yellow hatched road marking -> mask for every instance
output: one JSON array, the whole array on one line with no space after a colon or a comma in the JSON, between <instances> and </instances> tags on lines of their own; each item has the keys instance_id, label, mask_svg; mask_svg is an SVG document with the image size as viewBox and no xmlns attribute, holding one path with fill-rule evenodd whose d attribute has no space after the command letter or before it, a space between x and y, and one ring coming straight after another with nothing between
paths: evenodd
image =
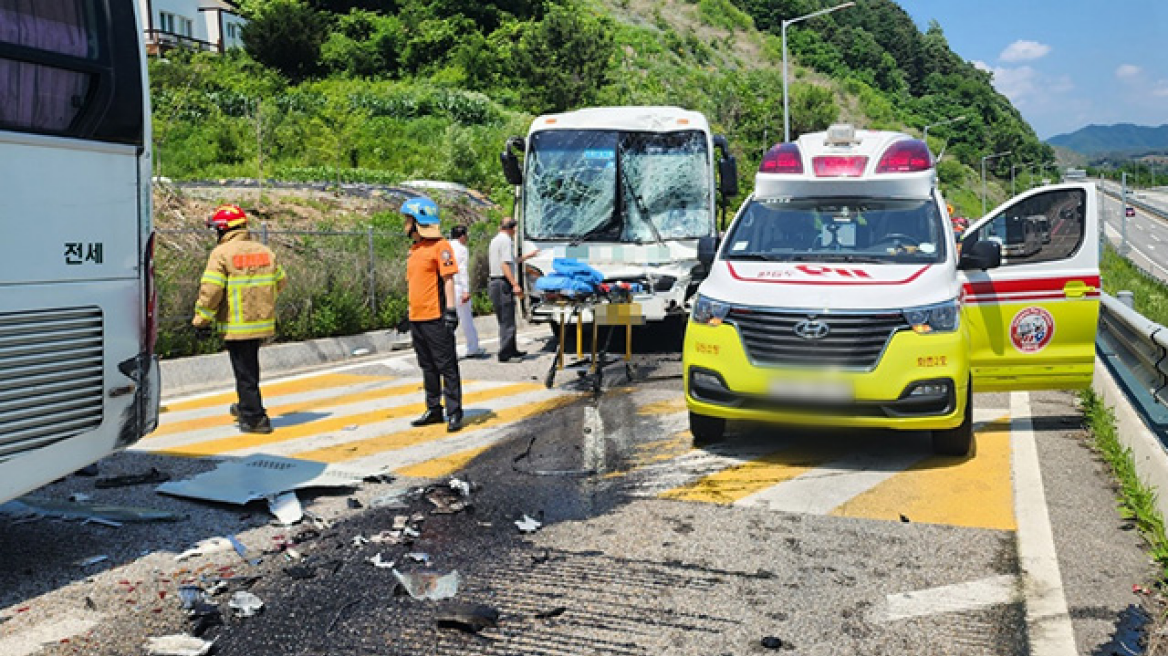
<instances>
[{"instance_id":1,"label":"yellow hatched road marking","mask_svg":"<svg viewBox=\"0 0 1168 656\"><path fill-rule=\"evenodd\" d=\"M730 504L741 499L806 473L825 463L838 458L848 445L855 446L850 440L839 440L826 443L820 442L803 441L741 465L731 467L707 476L680 487L661 493L663 498L709 503Z\"/></svg>"},{"instance_id":2,"label":"yellow hatched road marking","mask_svg":"<svg viewBox=\"0 0 1168 656\"><path fill-rule=\"evenodd\" d=\"M451 436L441 423L422 427L409 429L362 440L357 440L313 450L295 453L292 457L328 463L344 462ZM578 395L564 395L549 400L503 409L489 414L483 419L471 420L458 435L496 426L554 410L578 399ZM522 391L529 391L533 388L543 389L539 386L526 384L511 387L523 387ZM473 453L467 459L473 458ZM422 409L419 403L418 410Z\"/></svg>"},{"instance_id":3,"label":"yellow hatched road marking","mask_svg":"<svg viewBox=\"0 0 1168 656\"><path fill-rule=\"evenodd\" d=\"M976 433L976 456L968 459L930 457L836 508L831 515L897 521L902 514L914 522L1016 531L1017 526L1014 514L1011 472L1009 418L986 425Z\"/></svg>"},{"instance_id":4,"label":"yellow hatched road marking","mask_svg":"<svg viewBox=\"0 0 1168 656\"><path fill-rule=\"evenodd\" d=\"M449 476L461 470L471 461L480 454L487 450L491 446L484 446L459 452L395 470L395 473L402 476L420 478L441 478Z\"/></svg>"},{"instance_id":5,"label":"yellow hatched road marking","mask_svg":"<svg viewBox=\"0 0 1168 656\"><path fill-rule=\"evenodd\" d=\"M278 428L271 434L245 434L224 438L214 439L157 451L161 454L177 456L198 457L217 455L235 450L279 443L343 429L346 426L356 424L360 425L407 417L424 411L426 405L422 402L356 414L337 416L288 427ZM463 402L465 406L511 395L543 389L541 385L529 383L509 385L464 395Z\"/></svg>"},{"instance_id":6,"label":"yellow hatched road marking","mask_svg":"<svg viewBox=\"0 0 1168 656\"><path fill-rule=\"evenodd\" d=\"M648 416L652 416L677 413L686 410L686 405L684 397L679 398L653 402L640 406L637 410L637 415Z\"/></svg>"},{"instance_id":7,"label":"yellow hatched road marking","mask_svg":"<svg viewBox=\"0 0 1168 656\"><path fill-rule=\"evenodd\" d=\"M311 391L324 387L338 387L382 380L392 380L394 377L348 374L324 374L283 382L275 382L261 385L261 395L274 397ZM225 414L228 405L237 401L237 394L233 391L176 403L164 403L163 413L173 413L201 409L223 405Z\"/></svg>"},{"instance_id":8,"label":"yellow hatched road marking","mask_svg":"<svg viewBox=\"0 0 1168 656\"><path fill-rule=\"evenodd\" d=\"M420 391L423 387L419 381L406 384L388 387L383 387L356 393L339 393L334 395L319 397L309 401L267 408L269 416L276 417L309 412L332 405L351 404L404 395ZM225 414L161 424L158 429L144 439L148 439L222 426L232 426L235 422L235 418Z\"/></svg>"}]
</instances>

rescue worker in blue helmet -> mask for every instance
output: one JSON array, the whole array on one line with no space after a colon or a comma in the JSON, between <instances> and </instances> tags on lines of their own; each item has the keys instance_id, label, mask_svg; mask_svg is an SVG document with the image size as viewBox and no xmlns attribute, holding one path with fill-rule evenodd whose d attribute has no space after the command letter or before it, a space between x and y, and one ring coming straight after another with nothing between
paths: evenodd
<instances>
[{"instance_id":1,"label":"rescue worker in blue helmet","mask_svg":"<svg viewBox=\"0 0 1168 656\"><path fill-rule=\"evenodd\" d=\"M423 373L426 409L423 415L411 422L414 427L444 422L442 402L444 395L447 432L457 432L462 426L461 384L456 351L455 332L458 326L454 280L458 267L452 246L441 234L439 208L430 198L417 197L407 200L401 207L405 233L413 240L407 260L407 279L410 331L419 366Z\"/></svg>"}]
</instances>

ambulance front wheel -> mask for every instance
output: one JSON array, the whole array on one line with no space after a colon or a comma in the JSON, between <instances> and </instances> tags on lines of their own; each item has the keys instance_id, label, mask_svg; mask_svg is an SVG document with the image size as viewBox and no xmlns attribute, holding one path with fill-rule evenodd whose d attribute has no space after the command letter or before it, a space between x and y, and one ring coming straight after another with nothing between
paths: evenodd
<instances>
[{"instance_id":1,"label":"ambulance front wheel","mask_svg":"<svg viewBox=\"0 0 1168 656\"><path fill-rule=\"evenodd\" d=\"M974 445L974 434L972 426L973 407L972 402L972 384L967 387L967 398L963 420L961 424L955 428L943 430L933 430L932 435L932 444L933 452L938 455L962 457L970 455Z\"/></svg>"},{"instance_id":2,"label":"ambulance front wheel","mask_svg":"<svg viewBox=\"0 0 1168 656\"><path fill-rule=\"evenodd\" d=\"M714 443L722 440L725 433L726 423L725 419L702 415L689 411L689 418L690 431L695 445L700 445Z\"/></svg>"}]
</instances>

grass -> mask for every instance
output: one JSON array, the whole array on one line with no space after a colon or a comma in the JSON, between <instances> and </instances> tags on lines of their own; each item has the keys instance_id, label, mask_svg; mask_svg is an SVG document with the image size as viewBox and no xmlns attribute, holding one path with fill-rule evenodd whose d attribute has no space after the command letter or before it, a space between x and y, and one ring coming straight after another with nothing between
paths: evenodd
<instances>
[{"instance_id":1,"label":"grass","mask_svg":"<svg viewBox=\"0 0 1168 656\"><path fill-rule=\"evenodd\" d=\"M1101 397L1089 388L1080 393L1080 400L1094 448L1110 466L1119 486L1119 510L1124 518L1134 523L1149 546L1150 556L1159 567L1161 578L1168 579L1168 536L1165 532L1164 520L1156 507L1156 491L1139 479L1131 450L1120 442L1113 409L1105 406Z\"/></svg>"},{"instance_id":2,"label":"grass","mask_svg":"<svg viewBox=\"0 0 1168 656\"><path fill-rule=\"evenodd\" d=\"M1133 291L1135 310L1150 320L1163 325L1168 324L1168 286L1148 274L1131 262L1123 257L1110 245L1106 245L1101 263L1102 280L1105 291L1114 297L1119 290Z\"/></svg>"}]
</instances>

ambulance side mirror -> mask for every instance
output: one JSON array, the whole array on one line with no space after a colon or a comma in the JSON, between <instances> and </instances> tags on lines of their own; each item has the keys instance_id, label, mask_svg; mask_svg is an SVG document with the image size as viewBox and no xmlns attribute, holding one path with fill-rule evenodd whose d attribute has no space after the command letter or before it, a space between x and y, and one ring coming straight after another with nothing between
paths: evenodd
<instances>
[{"instance_id":1,"label":"ambulance side mirror","mask_svg":"<svg viewBox=\"0 0 1168 656\"><path fill-rule=\"evenodd\" d=\"M713 236L699 237L698 244L698 260L707 270L711 267L715 259L718 247L718 238Z\"/></svg>"},{"instance_id":2,"label":"ambulance side mirror","mask_svg":"<svg viewBox=\"0 0 1168 656\"><path fill-rule=\"evenodd\" d=\"M1000 267L1001 263L1001 244L995 241L971 241L968 243L963 243L961 256L957 267L961 270L983 270Z\"/></svg>"},{"instance_id":3,"label":"ambulance side mirror","mask_svg":"<svg viewBox=\"0 0 1168 656\"><path fill-rule=\"evenodd\" d=\"M518 156L515 154L515 150L524 151L524 143L522 138L513 136L506 141L504 148L500 156L502 166L505 178L509 184L516 185L521 185L523 180L521 168Z\"/></svg>"}]
</instances>

